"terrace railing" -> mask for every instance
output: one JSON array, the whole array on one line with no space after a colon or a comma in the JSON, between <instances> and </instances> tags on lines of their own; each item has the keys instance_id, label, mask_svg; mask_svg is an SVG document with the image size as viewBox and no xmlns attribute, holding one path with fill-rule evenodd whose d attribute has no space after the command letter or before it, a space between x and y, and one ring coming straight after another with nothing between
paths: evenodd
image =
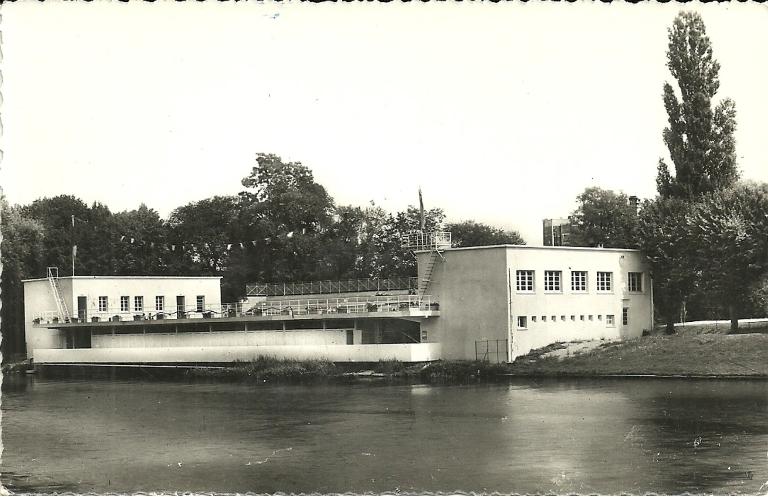
<instances>
[{"instance_id":1,"label":"terrace railing","mask_svg":"<svg viewBox=\"0 0 768 497\"><path fill-rule=\"evenodd\" d=\"M327 298L297 299L266 301L253 305L240 302L199 306L188 306L183 309L177 309L129 311L113 309L102 310L90 309L86 314L91 322L201 318L224 318L258 316L271 316L282 315L291 317L296 316L318 314L348 314L378 312L409 312L413 310L427 311L439 309L439 305L428 295L396 295L394 296L368 296L341 298ZM35 322L51 324L59 322L58 310L42 312L35 318ZM76 323L78 318L72 318L69 322Z\"/></svg>"},{"instance_id":2,"label":"terrace railing","mask_svg":"<svg viewBox=\"0 0 768 497\"><path fill-rule=\"evenodd\" d=\"M246 295L251 296L283 296L329 294L347 293L368 291L418 290L418 279L414 277L397 277L384 279L373 278L365 279L356 279L332 281L295 282L277 283L254 283L246 285Z\"/></svg>"}]
</instances>

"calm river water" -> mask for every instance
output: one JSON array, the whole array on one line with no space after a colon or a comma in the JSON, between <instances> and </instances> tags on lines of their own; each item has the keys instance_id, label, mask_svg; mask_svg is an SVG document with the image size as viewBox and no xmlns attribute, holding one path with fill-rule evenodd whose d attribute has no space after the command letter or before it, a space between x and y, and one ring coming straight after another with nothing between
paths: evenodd
<instances>
[{"instance_id":1,"label":"calm river water","mask_svg":"<svg viewBox=\"0 0 768 497\"><path fill-rule=\"evenodd\" d=\"M509 383L438 386L377 384L281 386L204 382L124 380L81 381L6 376L2 396L2 481L11 491L99 493L170 492L338 493L430 492L573 493L758 493L768 491L768 381L661 380L514 380Z\"/></svg>"}]
</instances>

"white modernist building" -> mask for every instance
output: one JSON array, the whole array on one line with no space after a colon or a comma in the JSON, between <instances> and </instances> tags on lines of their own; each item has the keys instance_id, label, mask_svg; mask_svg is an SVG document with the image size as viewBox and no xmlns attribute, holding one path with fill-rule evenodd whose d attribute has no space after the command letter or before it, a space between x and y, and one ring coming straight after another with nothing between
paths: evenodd
<instances>
[{"instance_id":1,"label":"white modernist building","mask_svg":"<svg viewBox=\"0 0 768 497\"><path fill-rule=\"evenodd\" d=\"M445 243L420 243L416 254L419 278L252 285L247 300L231 304L221 303L219 277L57 277L52 271L47 278L24 281L27 353L38 364L213 364L270 356L299 359L321 358L341 362L371 362L394 359L407 362L453 359L511 361L535 348L560 341L599 339L617 340L640 336L653 325L652 283L642 256L637 250L563 247L495 246L450 249Z\"/></svg>"},{"instance_id":2,"label":"white modernist building","mask_svg":"<svg viewBox=\"0 0 768 497\"><path fill-rule=\"evenodd\" d=\"M652 282L642 254L638 250L568 247L541 247L504 245L417 252L420 278L428 285L425 289L440 306L440 318L425 323L422 327L422 339L442 343L442 357L448 359L487 358L493 360L512 360L536 348L560 341L603 339L615 340L638 337L653 327Z\"/></svg>"}]
</instances>

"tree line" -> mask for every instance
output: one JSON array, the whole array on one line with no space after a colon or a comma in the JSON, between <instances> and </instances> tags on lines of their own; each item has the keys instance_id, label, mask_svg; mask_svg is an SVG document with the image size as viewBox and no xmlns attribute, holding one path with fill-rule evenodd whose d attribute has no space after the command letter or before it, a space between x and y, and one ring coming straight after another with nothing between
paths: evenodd
<instances>
[{"instance_id":1,"label":"tree line","mask_svg":"<svg viewBox=\"0 0 768 497\"><path fill-rule=\"evenodd\" d=\"M226 302L235 302L245 295L245 284L253 282L284 282L410 276L416 276L415 257L401 245L401 238L421 226L421 211L413 206L392 214L372 203L364 207L336 204L323 186L316 182L310 168L298 162L288 162L273 154L257 154L255 166L242 181L244 190L236 195L212 197L178 207L165 220L153 209L143 204L134 210L113 213L100 202L89 206L80 199L67 195L39 199L27 205L12 205L2 201L2 298L3 357L24 351L22 279L45 277L47 266L56 266L62 276L71 275L73 246L77 246L74 267L75 275L222 275L222 299ZM434 208L424 211L425 229L452 231L454 246L525 243L519 233L471 221L446 223L443 209Z\"/></svg>"},{"instance_id":2,"label":"tree line","mask_svg":"<svg viewBox=\"0 0 768 497\"><path fill-rule=\"evenodd\" d=\"M719 68L702 19L697 13L680 13L668 33L667 65L676 82L676 88L668 82L663 85L663 100L669 122L662 135L675 171L673 175L667 162L660 158L657 169L657 196L640 204L638 213L624 194L598 188L588 188L577 198L578 207L570 216L573 226L571 245L639 248L643 250L650 265L654 282L655 309L670 333L681 315L687 315L689 320L730 317L732 330L737 330L739 317L764 316L768 305L768 184L739 180L735 147L736 112L733 100L725 99L712 106L719 87Z\"/></svg>"}]
</instances>

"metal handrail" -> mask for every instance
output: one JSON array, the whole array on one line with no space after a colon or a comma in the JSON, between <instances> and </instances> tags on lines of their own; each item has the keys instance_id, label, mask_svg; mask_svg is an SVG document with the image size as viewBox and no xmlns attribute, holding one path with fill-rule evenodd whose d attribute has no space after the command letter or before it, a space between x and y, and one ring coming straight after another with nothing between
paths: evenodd
<instances>
[{"instance_id":1,"label":"metal handrail","mask_svg":"<svg viewBox=\"0 0 768 497\"><path fill-rule=\"evenodd\" d=\"M341 280L334 281L330 280L303 282L266 283L252 283L246 285L246 294L250 296L284 296L318 294L324 294L371 291L414 290L418 288L418 277L397 277L381 279L376 278Z\"/></svg>"},{"instance_id":2,"label":"metal handrail","mask_svg":"<svg viewBox=\"0 0 768 497\"><path fill-rule=\"evenodd\" d=\"M298 299L265 301L252 305L243 302L206 305L202 307L191 305L183 308L156 310L149 309L124 311L113 308L102 311L91 309L86 311L87 320L108 321L121 321L196 318L220 318L286 315L290 316L334 314L345 314L379 312L400 312L414 309L425 311L439 309L439 304L433 301L430 295L396 295L394 296L373 296L363 297ZM36 322L54 323L59 321L58 311L44 311L35 317ZM68 322L77 322L78 317L72 317Z\"/></svg>"}]
</instances>

